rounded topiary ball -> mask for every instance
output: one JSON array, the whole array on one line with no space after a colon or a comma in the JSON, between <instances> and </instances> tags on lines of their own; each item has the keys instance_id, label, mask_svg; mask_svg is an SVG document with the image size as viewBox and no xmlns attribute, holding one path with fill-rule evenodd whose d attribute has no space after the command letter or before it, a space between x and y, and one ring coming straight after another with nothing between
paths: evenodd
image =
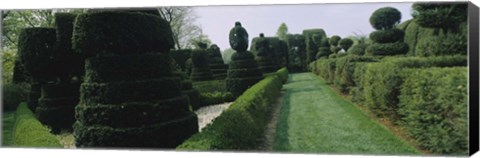
<instances>
[{"instance_id":1,"label":"rounded topiary ball","mask_svg":"<svg viewBox=\"0 0 480 158\"><path fill-rule=\"evenodd\" d=\"M394 29L382 30L378 30L371 33L370 34L369 36L371 40L377 43L390 43L400 41L403 39L405 34L404 31L396 28L392 28Z\"/></svg>"},{"instance_id":2,"label":"rounded topiary ball","mask_svg":"<svg viewBox=\"0 0 480 158\"><path fill-rule=\"evenodd\" d=\"M328 41L330 45L337 46L339 41L341 40L341 37L337 35L333 35L335 36L330 37L329 41Z\"/></svg>"},{"instance_id":3,"label":"rounded topiary ball","mask_svg":"<svg viewBox=\"0 0 480 158\"><path fill-rule=\"evenodd\" d=\"M354 43L353 40L352 40L348 38L343 38L345 39L341 39L339 42L339 46L347 52L348 50L353 44Z\"/></svg>"},{"instance_id":4,"label":"rounded topiary ball","mask_svg":"<svg viewBox=\"0 0 480 158\"><path fill-rule=\"evenodd\" d=\"M239 52L242 52L247 50L248 46L248 34L246 30L242 27L240 22L236 22L235 25L235 27L230 30L229 37L229 41L231 48Z\"/></svg>"},{"instance_id":5,"label":"rounded topiary ball","mask_svg":"<svg viewBox=\"0 0 480 158\"><path fill-rule=\"evenodd\" d=\"M377 9L371 16L369 20L372 27L378 30L383 30L393 28L394 25L399 23L401 18L401 12L396 9L397 8L389 7L382 7L384 8Z\"/></svg>"}]
</instances>

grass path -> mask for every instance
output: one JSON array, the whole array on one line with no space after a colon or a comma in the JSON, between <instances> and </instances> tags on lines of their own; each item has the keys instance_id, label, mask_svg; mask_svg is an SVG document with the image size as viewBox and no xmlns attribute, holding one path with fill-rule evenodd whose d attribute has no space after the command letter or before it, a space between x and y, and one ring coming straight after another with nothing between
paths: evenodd
<instances>
[{"instance_id":1,"label":"grass path","mask_svg":"<svg viewBox=\"0 0 480 158\"><path fill-rule=\"evenodd\" d=\"M325 81L311 73L299 73L289 75L289 82L283 86L285 93L281 105L281 109L275 139L273 146L273 151L290 152L334 153L341 154L378 154L413 155L420 154L415 148L409 145L380 124L374 121L368 116L350 102L345 100L326 85Z\"/></svg>"},{"instance_id":2,"label":"grass path","mask_svg":"<svg viewBox=\"0 0 480 158\"><path fill-rule=\"evenodd\" d=\"M12 130L14 122L14 111L10 112L3 112L2 117L2 146L7 146L11 145L12 137Z\"/></svg>"}]
</instances>

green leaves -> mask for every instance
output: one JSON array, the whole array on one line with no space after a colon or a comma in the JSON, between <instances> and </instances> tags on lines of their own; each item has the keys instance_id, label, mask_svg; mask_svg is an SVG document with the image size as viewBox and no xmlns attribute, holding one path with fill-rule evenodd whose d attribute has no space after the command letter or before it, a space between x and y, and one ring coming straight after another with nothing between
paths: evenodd
<instances>
[{"instance_id":1,"label":"green leaves","mask_svg":"<svg viewBox=\"0 0 480 158\"><path fill-rule=\"evenodd\" d=\"M400 22L401 17L401 13L396 8L390 7L382 7L384 8L377 9L371 16L369 20L372 27L378 30L382 30L394 28L393 27Z\"/></svg>"}]
</instances>

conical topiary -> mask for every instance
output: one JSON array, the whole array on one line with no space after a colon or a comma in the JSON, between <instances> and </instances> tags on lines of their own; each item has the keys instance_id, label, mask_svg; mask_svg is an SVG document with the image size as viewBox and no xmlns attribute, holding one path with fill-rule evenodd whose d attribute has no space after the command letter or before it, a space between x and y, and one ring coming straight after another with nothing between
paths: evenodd
<instances>
[{"instance_id":1,"label":"conical topiary","mask_svg":"<svg viewBox=\"0 0 480 158\"><path fill-rule=\"evenodd\" d=\"M264 74L273 72L277 70L278 68L278 66L274 60L275 58L273 55L272 49L270 49L270 45L269 41L265 38L263 33L260 33L259 38L256 40L255 45L257 53L256 55L257 55L255 59L257 62L259 67L262 71Z\"/></svg>"},{"instance_id":2,"label":"conical topiary","mask_svg":"<svg viewBox=\"0 0 480 158\"><path fill-rule=\"evenodd\" d=\"M215 44L214 44L210 46L210 47L207 51L209 62L209 66L215 80L216 79L222 79L222 80L226 78L227 74L228 65L225 64L221 55L220 48Z\"/></svg>"},{"instance_id":3,"label":"conical topiary","mask_svg":"<svg viewBox=\"0 0 480 158\"><path fill-rule=\"evenodd\" d=\"M254 59L254 56L251 52L247 51L248 45L248 34L244 28L242 27L240 22L236 22L235 27L230 30L229 37L230 46L236 51L232 56L227 73L226 86L227 91L231 93L233 97L237 97L241 95L245 90L252 86L263 78L261 69L258 67L257 63Z\"/></svg>"},{"instance_id":4,"label":"conical topiary","mask_svg":"<svg viewBox=\"0 0 480 158\"><path fill-rule=\"evenodd\" d=\"M182 94L181 87L181 79L172 74L171 59L168 54L169 49L173 47L172 33L169 24L158 16L154 15L135 12L122 12L106 11L104 12L82 14L78 16L75 24L73 36L73 48L78 52L88 57L85 62L85 79L81 86L81 95L80 102L76 109L76 121L74 125L74 135L77 147L138 147L161 148L174 148L199 130L196 116L188 107L188 96Z\"/></svg>"},{"instance_id":5,"label":"conical topiary","mask_svg":"<svg viewBox=\"0 0 480 158\"><path fill-rule=\"evenodd\" d=\"M209 61L207 54L206 45L205 43L198 43L199 49L196 49L192 50L191 58L192 66L190 77L191 81L202 81L213 80L213 75L211 71L210 72Z\"/></svg>"},{"instance_id":6,"label":"conical topiary","mask_svg":"<svg viewBox=\"0 0 480 158\"><path fill-rule=\"evenodd\" d=\"M183 72L182 72L181 68L172 57L171 61L171 65L173 68L173 74L181 79L181 87L182 93L188 96L189 98L189 102L193 110L196 110L200 108L200 95L199 91L193 88L192 81L188 79L187 75Z\"/></svg>"}]
</instances>

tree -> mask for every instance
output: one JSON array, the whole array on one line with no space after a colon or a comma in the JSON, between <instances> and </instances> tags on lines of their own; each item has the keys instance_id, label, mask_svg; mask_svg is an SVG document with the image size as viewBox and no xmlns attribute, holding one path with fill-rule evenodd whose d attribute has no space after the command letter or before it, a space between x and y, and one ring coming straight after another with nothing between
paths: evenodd
<instances>
[{"instance_id":1,"label":"tree","mask_svg":"<svg viewBox=\"0 0 480 158\"><path fill-rule=\"evenodd\" d=\"M284 23L282 23L279 27L276 34L280 40L286 41L287 40L288 28L286 24Z\"/></svg>"},{"instance_id":2,"label":"tree","mask_svg":"<svg viewBox=\"0 0 480 158\"><path fill-rule=\"evenodd\" d=\"M203 35L202 30L200 26L194 24L195 20L198 18L194 11L191 7L159 7L158 10L161 17L167 21L170 25L173 33L173 37L175 44L175 48L178 49L191 48L195 46L195 43L191 43L190 40L191 38L200 37L200 39L205 38L201 36Z\"/></svg>"},{"instance_id":3,"label":"tree","mask_svg":"<svg viewBox=\"0 0 480 158\"><path fill-rule=\"evenodd\" d=\"M458 31L460 23L467 21L467 10L468 8L467 3L447 3L417 2L412 5L413 10L412 15L416 23L423 27L430 28L441 29L445 32L451 32L455 33Z\"/></svg>"}]
</instances>

